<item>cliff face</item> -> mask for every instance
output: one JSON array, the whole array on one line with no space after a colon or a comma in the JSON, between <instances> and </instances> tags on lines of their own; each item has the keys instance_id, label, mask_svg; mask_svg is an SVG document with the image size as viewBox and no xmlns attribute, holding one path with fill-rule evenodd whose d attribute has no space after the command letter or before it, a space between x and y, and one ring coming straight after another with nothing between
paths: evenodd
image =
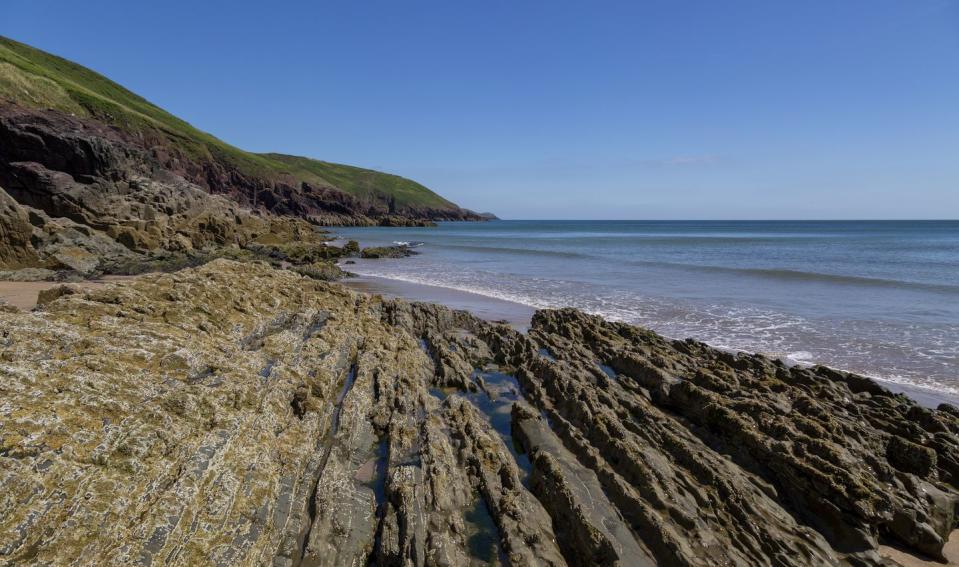
<instances>
[{"instance_id":1,"label":"cliff face","mask_svg":"<svg viewBox=\"0 0 959 567\"><path fill-rule=\"evenodd\" d=\"M91 187L91 192L104 184L123 182L133 177L148 177L158 181L181 180L208 193L225 195L242 207L278 214L308 218L317 224L336 225L374 225L386 220L412 223L433 220L480 220L479 216L455 206L438 203L397 206L388 193L354 196L328 183L300 180L295 174L279 172L269 175L251 175L214 156L191 157L158 132L140 132L132 134L93 118L80 118L53 110L29 109L0 100L0 182L26 203L34 205L45 195L31 196L33 192L48 192L24 170L36 163L51 172Z\"/></svg>"},{"instance_id":2,"label":"cliff face","mask_svg":"<svg viewBox=\"0 0 959 567\"><path fill-rule=\"evenodd\" d=\"M39 261L31 240L33 227L31 226L27 212L11 197L0 189L0 269L6 268L13 269L35 265Z\"/></svg>"},{"instance_id":3,"label":"cliff face","mask_svg":"<svg viewBox=\"0 0 959 567\"><path fill-rule=\"evenodd\" d=\"M6 279L72 278L160 269L202 262L212 257L243 255L266 240L270 245L322 242L316 225L429 225L435 220L480 220L479 215L460 208L410 179L355 167L278 154L252 154L229 145L197 129L89 69L0 36L0 269Z\"/></svg>"},{"instance_id":4,"label":"cliff face","mask_svg":"<svg viewBox=\"0 0 959 567\"><path fill-rule=\"evenodd\" d=\"M96 120L71 117L55 111L28 110L14 105L0 105L0 183L19 203L43 210L53 217L65 217L96 228L127 221L151 222L160 214L171 215L206 208L241 209L243 204L209 195L212 190L237 199L247 191L253 193L257 206L281 214L304 217L311 216L319 223L372 222L356 210L357 203L350 196L334 190L306 189L301 194L286 186L267 186L255 179L247 179L214 164L199 164L180 158L166 147L153 145L149 139L139 139ZM140 191L135 187L140 182L163 187L164 197L156 198L153 193Z\"/></svg>"},{"instance_id":5,"label":"cliff face","mask_svg":"<svg viewBox=\"0 0 959 567\"><path fill-rule=\"evenodd\" d=\"M175 177L209 193L225 195L244 207L282 215L305 217L322 224L420 223L435 220L479 220L480 216L459 207L412 180L367 169L293 156L247 153L197 129L110 80L82 66L0 36L0 183L17 199L33 190L24 164L38 164L50 172L71 177L74 182L87 185L122 182L134 176L145 176L161 182Z\"/></svg>"},{"instance_id":6,"label":"cliff face","mask_svg":"<svg viewBox=\"0 0 959 567\"><path fill-rule=\"evenodd\" d=\"M365 201L336 189L303 183L298 187L247 176L213 162L196 162L148 136L137 136L92 118L81 118L53 110L29 109L0 101L0 268L7 278L87 277L98 274L158 269L157 257L168 263L191 263L203 257L249 248L267 236L272 243L315 242L323 239L314 225L361 224L388 224L392 226L425 223L430 218L473 218L463 211L427 208L401 211L381 203ZM23 277L23 269L34 271Z\"/></svg>"},{"instance_id":7,"label":"cliff face","mask_svg":"<svg viewBox=\"0 0 959 567\"><path fill-rule=\"evenodd\" d=\"M723 353L691 341L669 341L647 331L566 310L537 312L528 335L437 306L383 300L260 265L222 261L89 292L64 289L44 296L40 310L28 314L0 308L0 565L48 565L462 565L500 561L518 565L880 565L879 538L936 558L956 522L959 474L959 412L951 406L929 411L860 377L824 369L789 368L762 357Z\"/></svg>"},{"instance_id":8,"label":"cliff face","mask_svg":"<svg viewBox=\"0 0 959 567\"><path fill-rule=\"evenodd\" d=\"M341 272L329 261L348 255L359 255L358 248L330 246L326 234L299 217L254 214L221 195L210 195L181 178L167 177L164 182L129 169L113 178L107 172L100 175L70 174L48 169L43 163L31 162L12 162L6 179L11 193L0 187L0 278L18 280L80 280L104 274L123 274L174 270L224 256L247 261L258 260L311 273L324 280ZM109 146L94 149L108 153Z\"/></svg>"}]
</instances>

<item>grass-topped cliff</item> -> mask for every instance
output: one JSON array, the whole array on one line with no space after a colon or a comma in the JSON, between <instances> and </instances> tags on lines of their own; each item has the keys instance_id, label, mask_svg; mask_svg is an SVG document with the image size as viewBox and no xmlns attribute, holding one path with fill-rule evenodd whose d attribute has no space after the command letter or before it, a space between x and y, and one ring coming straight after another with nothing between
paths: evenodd
<instances>
[{"instance_id":1,"label":"grass-topped cliff","mask_svg":"<svg viewBox=\"0 0 959 567\"><path fill-rule=\"evenodd\" d=\"M22 108L56 112L82 120L89 120L115 127L137 140L148 140L152 150L158 143L164 150L164 155L172 153L179 167L187 178L217 192L229 193L242 202L256 202L253 196L266 187L286 186L283 195L302 190L304 184L326 191L336 189L354 198L346 205L357 213L373 217L396 214L419 218L473 218L470 214L417 182L398 176L367 169L293 156L251 153L232 146L178 118L107 78L83 66L4 37L0 37L0 105L14 105Z\"/></svg>"}]
</instances>

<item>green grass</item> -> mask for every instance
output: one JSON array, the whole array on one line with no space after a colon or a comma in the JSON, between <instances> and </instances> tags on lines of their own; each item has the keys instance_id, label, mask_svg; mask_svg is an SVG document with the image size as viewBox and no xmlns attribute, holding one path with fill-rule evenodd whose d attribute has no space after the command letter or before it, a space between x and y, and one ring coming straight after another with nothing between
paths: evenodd
<instances>
[{"instance_id":1,"label":"green grass","mask_svg":"<svg viewBox=\"0 0 959 567\"><path fill-rule=\"evenodd\" d=\"M303 157L272 153L260 154L264 158L284 164L295 175L306 177L313 176L327 180L335 186L347 192L361 197L378 196L382 198L393 197L399 206L410 204L438 208L447 208L455 206L419 183L399 176L347 165L332 163Z\"/></svg>"},{"instance_id":2,"label":"green grass","mask_svg":"<svg viewBox=\"0 0 959 567\"><path fill-rule=\"evenodd\" d=\"M130 132L159 133L187 156L200 161L220 161L247 176L273 180L287 176L319 186L334 187L357 197L393 200L398 208L411 207L451 208L456 206L420 184L405 178L372 170L300 157L277 154L258 154L244 151L226 143L178 118L107 78L83 66L4 37L0 35L0 97L22 106L36 108L50 108L80 116L91 116Z\"/></svg>"}]
</instances>

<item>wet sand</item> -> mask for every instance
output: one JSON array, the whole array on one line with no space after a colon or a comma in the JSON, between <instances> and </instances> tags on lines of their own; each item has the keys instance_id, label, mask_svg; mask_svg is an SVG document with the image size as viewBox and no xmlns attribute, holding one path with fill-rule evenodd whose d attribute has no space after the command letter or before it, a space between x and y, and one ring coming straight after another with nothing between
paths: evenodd
<instances>
[{"instance_id":1,"label":"wet sand","mask_svg":"<svg viewBox=\"0 0 959 567\"><path fill-rule=\"evenodd\" d=\"M959 397L946 393L937 392L922 388L874 379L875 381L893 392L905 394L923 406L935 409L940 405L945 403L959 407Z\"/></svg>"},{"instance_id":2,"label":"wet sand","mask_svg":"<svg viewBox=\"0 0 959 567\"><path fill-rule=\"evenodd\" d=\"M528 329L535 309L522 304L492 298L482 295L435 286L417 284L385 278L370 276L360 276L340 281L353 290L382 295L391 298L398 297L413 301L429 302L442 304L454 309L467 310L479 317L492 321L506 321L515 328L522 330Z\"/></svg>"},{"instance_id":3,"label":"wet sand","mask_svg":"<svg viewBox=\"0 0 959 567\"><path fill-rule=\"evenodd\" d=\"M36 307L38 294L40 291L64 284L64 282L32 281L25 282L13 281L0 281L0 299L9 304L24 310L28 310ZM110 283L133 279L138 276L105 276L101 279L78 282L72 284L84 288L93 289L103 287Z\"/></svg>"},{"instance_id":4,"label":"wet sand","mask_svg":"<svg viewBox=\"0 0 959 567\"><path fill-rule=\"evenodd\" d=\"M954 530L944 548L943 552L947 559L946 563L930 560L926 558L909 553L898 548L885 545L880 545L879 551L883 556L895 561L904 567L959 566L959 530Z\"/></svg>"}]
</instances>

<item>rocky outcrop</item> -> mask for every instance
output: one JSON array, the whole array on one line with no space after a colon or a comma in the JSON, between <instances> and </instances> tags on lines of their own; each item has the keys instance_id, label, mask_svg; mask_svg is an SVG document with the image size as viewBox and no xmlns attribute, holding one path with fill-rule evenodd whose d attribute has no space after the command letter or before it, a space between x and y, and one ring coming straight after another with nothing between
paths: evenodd
<instances>
[{"instance_id":1,"label":"rocky outcrop","mask_svg":"<svg viewBox=\"0 0 959 567\"><path fill-rule=\"evenodd\" d=\"M162 139L143 134L137 136L91 118L80 118L49 110L29 110L0 101L0 271L5 279L45 278L80 279L107 273L125 274L181 268L219 257L265 259L275 264L311 266L303 269L325 278L337 275L332 268L315 266L345 255L358 255L358 250L319 246L325 239L316 227L322 224L346 224L398 226L427 226L433 224L428 218L446 218L440 211L424 210L402 216L387 208L365 204L331 187L292 186L248 178L218 165L211 170L166 147Z\"/></svg>"},{"instance_id":2,"label":"rocky outcrop","mask_svg":"<svg viewBox=\"0 0 959 567\"><path fill-rule=\"evenodd\" d=\"M100 273L109 266L114 266L134 260L138 255L102 232L65 218L53 219L42 211L28 206L21 206L0 187L0 267L6 268L4 279L16 279L15 274L22 275L28 272L42 274L72 273L80 277L87 277ZM16 269L16 274L8 271Z\"/></svg>"},{"instance_id":3,"label":"rocky outcrop","mask_svg":"<svg viewBox=\"0 0 959 567\"><path fill-rule=\"evenodd\" d=\"M262 264L218 260L197 268L149 276L100 289L57 288L34 313L0 310L0 565L464 565L481 563L528 565L882 565L877 543L884 539L935 558L956 523L959 413L950 406L930 411L861 377L821 368L791 368L759 356L735 355L567 310L537 312L528 334L438 306L372 297Z\"/></svg>"},{"instance_id":4,"label":"rocky outcrop","mask_svg":"<svg viewBox=\"0 0 959 567\"><path fill-rule=\"evenodd\" d=\"M823 368L790 368L760 356L733 355L693 341L669 341L648 331L612 323L571 310L537 312L529 337L502 333L508 363L518 366L517 378L568 447L598 474L605 489L660 561L695 565L708 556L714 563L761 564L775 557L797 564L829 564L838 555L858 562L875 563L878 538L890 539L933 558L940 557L943 544L956 523L956 480L953 462L958 424L948 411L930 411L865 379ZM534 357L535 348L551 355Z\"/></svg>"},{"instance_id":5,"label":"rocky outcrop","mask_svg":"<svg viewBox=\"0 0 959 567\"><path fill-rule=\"evenodd\" d=\"M39 210L53 218L64 218L106 234L130 249L142 251L160 249L171 250L245 244L268 228L269 223L222 196L211 195L204 189L156 163L123 132L92 121L84 121L54 113L37 113L8 106L0 108L0 183L19 204Z\"/></svg>"},{"instance_id":6,"label":"rocky outcrop","mask_svg":"<svg viewBox=\"0 0 959 567\"><path fill-rule=\"evenodd\" d=\"M373 247L363 248L360 254L361 258L369 259L398 258L409 257L418 253L407 245L393 245L395 246Z\"/></svg>"},{"instance_id":7,"label":"rocky outcrop","mask_svg":"<svg viewBox=\"0 0 959 567\"><path fill-rule=\"evenodd\" d=\"M77 182L71 175L53 172L34 162L9 164L19 177L13 178L15 199L0 187L0 276L4 279L83 279L105 274L124 274L177 269L223 256L239 259L259 259L283 266L299 266L313 274L328 278L338 275L331 261L342 256L359 254L355 243L344 248L327 245L328 237L305 219L253 213L220 196L210 195L183 180L171 178L163 182L140 176L118 181Z\"/></svg>"},{"instance_id":8,"label":"rocky outcrop","mask_svg":"<svg viewBox=\"0 0 959 567\"><path fill-rule=\"evenodd\" d=\"M32 266L38 262L37 253L31 241L31 237L33 232L27 212L0 187L0 268L13 269Z\"/></svg>"},{"instance_id":9,"label":"rocky outcrop","mask_svg":"<svg viewBox=\"0 0 959 567\"><path fill-rule=\"evenodd\" d=\"M392 215L388 215L381 218L380 219L377 224L384 227L433 227L437 226L436 223L428 219L412 218L414 219Z\"/></svg>"}]
</instances>

